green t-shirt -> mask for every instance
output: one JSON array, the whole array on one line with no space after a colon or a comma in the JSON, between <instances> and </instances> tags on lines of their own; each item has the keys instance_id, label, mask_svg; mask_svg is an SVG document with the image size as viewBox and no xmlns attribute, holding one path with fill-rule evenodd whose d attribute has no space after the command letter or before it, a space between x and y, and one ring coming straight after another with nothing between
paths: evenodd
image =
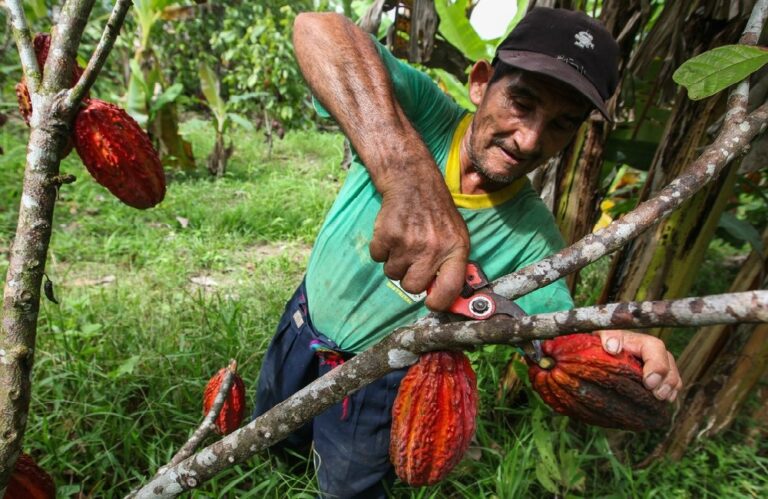
<instances>
[{"instance_id":1,"label":"green t-shirt","mask_svg":"<svg viewBox=\"0 0 768 499\"><path fill-rule=\"evenodd\" d=\"M307 298L311 318L317 330L331 339L343 350L358 353L375 344L397 327L405 325L428 313L421 296L410 295L383 274L383 264L371 260L369 249L375 220L381 205L381 198L359 157L354 155L348 176L318 235L310 259L306 276ZM396 96L401 106L431 152L444 177L458 209L468 226L471 246L470 259L478 262L491 280L535 262L561 249L563 242L551 214L525 178L489 195L466 195L460 193L459 143L472 118L439 89L429 77L398 60L377 43L378 49L392 80ZM574 305L562 279L518 299L516 303L529 314L569 309ZM318 105L318 111L327 116L327 112Z\"/></svg>"}]
</instances>

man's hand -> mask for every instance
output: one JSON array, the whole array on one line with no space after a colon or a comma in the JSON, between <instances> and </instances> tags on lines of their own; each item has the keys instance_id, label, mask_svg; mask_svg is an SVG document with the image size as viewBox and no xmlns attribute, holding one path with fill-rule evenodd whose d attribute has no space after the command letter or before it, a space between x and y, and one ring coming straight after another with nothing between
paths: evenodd
<instances>
[{"instance_id":1,"label":"man's hand","mask_svg":"<svg viewBox=\"0 0 768 499\"><path fill-rule=\"evenodd\" d=\"M666 348L663 342L658 338L645 334L622 330L604 330L595 333L600 336L603 347L609 354L617 354L624 350L642 359L644 364L643 373L643 381L645 386L652 391L655 397L661 400L674 401L683 385L680 375L673 356Z\"/></svg>"},{"instance_id":2,"label":"man's hand","mask_svg":"<svg viewBox=\"0 0 768 499\"><path fill-rule=\"evenodd\" d=\"M401 286L408 292L421 293L435 280L434 285L426 301L427 307L434 310L446 310L459 294L464 283L469 247L469 235L464 221L458 212L439 174L433 179L410 182L396 189L389 189L382 195L382 206L375 223L373 238L370 244L370 254L375 261L384 262L384 272L389 278L400 281Z\"/></svg>"}]
</instances>

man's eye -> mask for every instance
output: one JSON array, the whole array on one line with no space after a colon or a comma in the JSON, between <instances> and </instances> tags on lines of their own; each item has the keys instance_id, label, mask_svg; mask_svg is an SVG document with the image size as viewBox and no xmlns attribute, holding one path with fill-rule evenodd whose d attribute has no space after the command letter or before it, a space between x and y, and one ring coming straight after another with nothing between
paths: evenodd
<instances>
[{"instance_id":1,"label":"man's eye","mask_svg":"<svg viewBox=\"0 0 768 499\"><path fill-rule=\"evenodd\" d=\"M557 129L568 132L572 131L578 128L578 124L574 121L569 119L559 119L552 122Z\"/></svg>"},{"instance_id":2,"label":"man's eye","mask_svg":"<svg viewBox=\"0 0 768 499\"><path fill-rule=\"evenodd\" d=\"M515 108L525 112L532 110L533 106L529 103L521 100L519 99L512 98L511 101Z\"/></svg>"}]
</instances>

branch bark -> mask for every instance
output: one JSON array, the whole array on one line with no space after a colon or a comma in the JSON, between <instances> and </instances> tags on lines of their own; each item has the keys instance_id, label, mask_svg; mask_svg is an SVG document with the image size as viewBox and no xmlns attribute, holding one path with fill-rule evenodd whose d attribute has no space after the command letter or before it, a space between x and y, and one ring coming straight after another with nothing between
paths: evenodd
<instances>
[{"instance_id":1,"label":"branch bark","mask_svg":"<svg viewBox=\"0 0 768 499\"><path fill-rule=\"evenodd\" d=\"M11 249L3 296L2 329L0 336L0 495L2 495L21 449L31 395L30 375L33 363L41 285L51 233L52 220L57 191L62 182L59 176L60 153L69 139L72 120L79 104L78 99L65 100L66 92L61 91L68 86L80 40L95 0L70 0L65 4L53 35L50 52L43 73L38 65L29 31L20 0L8 0L14 33L33 106L22 193L16 231ZM105 44L99 54L104 58L109 50L109 36L113 40L125 15L124 11L108 25ZM91 82L100 67L97 59L89 64ZM115 8L127 9L131 2L119 0Z\"/></svg>"},{"instance_id":2,"label":"branch bark","mask_svg":"<svg viewBox=\"0 0 768 499\"><path fill-rule=\"evenodd\" d=\"M200 425L189 439L172 458L168 465L173 466L179 463L190 456L205 438L212 432L215 427L214 422L219 415L230 391L236 374L237 364L235 360L231 360L229 365L227 374L221 384L213 404ZM164 473L166 467L165 466L158 469L158 475Z\"/></svg>"},{"instance_id":3,"label":"branch bark","mask_svg":"<svg viewBox=\"0 0 768 499\"><path fill-rule=\"evenodd\" d=\"M38 92L41 81L41 69L38 65L32 42L32 36L24 13L22 0L7 0L6 2L10 15L13 34L20 56L22 68L27 82L27 86L30 94Z\"/></svg>"},{"instance_id":4,"label":"branch bark","mask_svg":"<svg viewBox=\"0 0 768 499\"><path fill-rule=\"evenodd\" d=\"M717 323L768 322L768 290L668 301L622 303L582 308L569 311L529 316L517 319L502 318L486 321L473 321L432 325L415 325L399 328L380 343L351 359L301 390L252 422L176 465L167 468L166 472L150 481L131 497L144 498L169 498L200 485L225 469L246 459L281 440L315 416L346 396L391 371L409 366L418 360L418 355L432 350L465 349L488 343L515 345L533 339L545 339L564 334L597 330L611 327L626 328L643 328L661 326L697 326Z\"/></svg>"},{"instance_id":5,"label":"branch bark","mask_svg":"<svg viewBox=\"0 0 768 499\"><path fill-rule=\"evenodd\" d=\"M132 0L117 0L110 15L100 40L84 72L75 86L68 92L67 103L70 107L77 107L83 98L89 91L105 62L114 45L115 41L124 22L128 10L132 4Z\"/></svg>"}]
</instances>

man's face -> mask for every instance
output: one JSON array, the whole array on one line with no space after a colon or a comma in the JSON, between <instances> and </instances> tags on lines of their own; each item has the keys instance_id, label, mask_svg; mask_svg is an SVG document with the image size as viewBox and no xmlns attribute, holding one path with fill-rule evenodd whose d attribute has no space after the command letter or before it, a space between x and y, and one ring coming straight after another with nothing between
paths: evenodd
<instances>
[{"instance_id":1,"label":"man's face","mask_svg":"<svg viewBox=\"0 0 768 499\"><path fill-rule=\"evenodd\" d=\"M465 143L466 152L474 170L486 179L488 184L507 184L528 173L559 152L568 145L590 108L582 95L567 85L548 77L525 71L516 71L488 84L493 69L486 63L479 76L474 74L478 70L476 65L470 81L470 96L477 108L468 139Z\"/></svg>"}]
</instances>

